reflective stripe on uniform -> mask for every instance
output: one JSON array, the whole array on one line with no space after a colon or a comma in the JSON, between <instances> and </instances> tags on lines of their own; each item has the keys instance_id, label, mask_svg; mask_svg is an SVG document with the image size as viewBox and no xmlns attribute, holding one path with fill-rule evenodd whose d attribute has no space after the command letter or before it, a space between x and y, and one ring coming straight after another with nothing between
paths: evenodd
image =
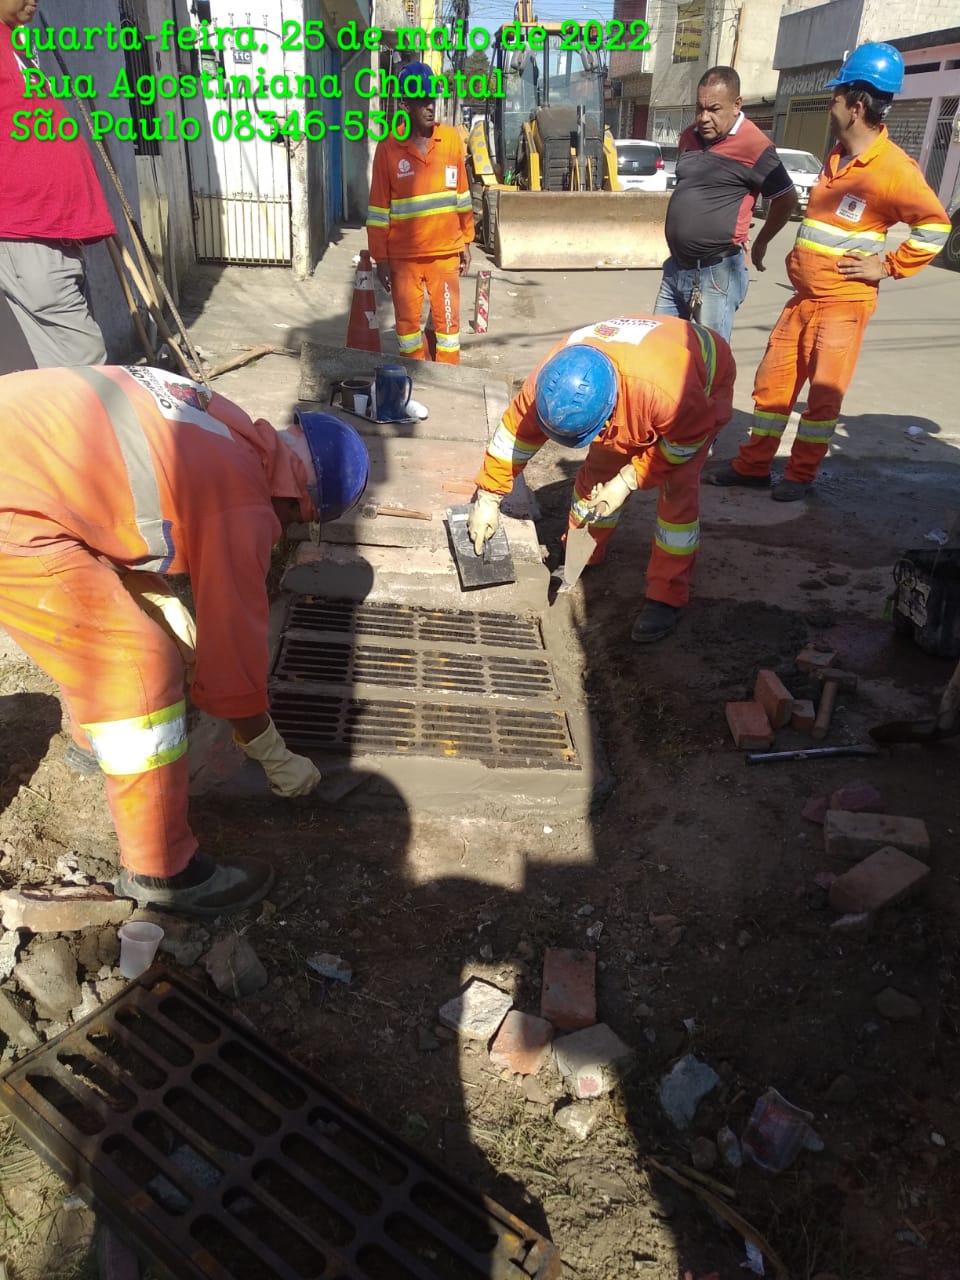
<instances>
[{"instance_id":1,"label":"reflective stripe on uniform","mask_svg":"<svg viewBox=\"0 0 960 1280\"><path fill-rule=\"evenodd\" d=\"M539 450L540 444L521 442L501 419L487 448L487 454L493 459L516 466L523 467Z\"/></svg>"},{"instance_id":2,"label":"reflective stripe on uniform","mask_svg":"<svg viewBox=\"0 0 960 1280\"><path fill-rule=\"evenodd\" d=\"M411 334L405 334L397 333L398 346L402 354L407 354L416 350L422 346L422 332L419 330Z\"/></svg>"},{"instance_id":3,"label":"reflective stripe on uniform","mask_svg":"<svg viewBox=\"0 0 960 1280\"><path fill-rule=\"evenodd\" d=\"M834 433L838 419L816 422L811 422L801 417L796 434L796 441L819 444L828 444Z\"/></svg>"},{"instance_id":4,"label":"reflective stripe on uniform","mask_svg":"<svg viewBox=\"0 0 960 1280\"><path fill-rule=\"evenodd\" d=\"M100 401L109 419L126 468L133 504L136 527L143 538L148 553L146 559L138 559L136 568L163 572L168 568L174 557L171 535L172 524L162 516L159 488L150 449L135 409L121 386L95 369L74 367L71 371L88 385Z\"/></svg>"},{"instance_id":5,"label":"reflective stripe on uniform","mask_svg":"<svg viewBox=\"0 0 960 1280\"><path fill-rule=\"evenodd\" d=\"M452 352L456 352L460 350L460 343L459 332L455 333L443 333L435 331L436 347L437 351Z\"/></svg>"},{"instance_id":6,"label":"reflective stripe on uniform","mask_svg":"<svg viewBox=\"0 0 960 1280\"><path fill-rule=\"evenodd\" d=\"M790 415L768 413L755 410L753 416L752 434L757 436L778 437L782 436Z\"/></svg>"},{"instance_id":7,"label":"reflective stripe on uniform","mask_svg":"<svg viewBox=\"0 0 960 1280\"><path fill-rule=\"evenodd\" d=\"M701 440L685 444L673 443L662 437L658 442L658 447L668 462L675 465L680 465L690 460L704 445L709 437L704 436Z\"/></svg>"},{"instance_id":8,"label":"reflective stripe on uniform","mask_svg":"<svg viewBox=\"0 0 960 1280\"><path fill-rule=\"evenodd\" d=\"M698 548L700 539L700 524L699 520L681 524L670 523L658 519L655 532L655 542L657 547L668 554L681 556L693 554Z\"/></svg>"},{"instance_id":9,"label":"reflective stripe on uniform","mask_svg":"<svg viewBox=\"0 0 960 1280\"><path fill-rule=\"evenodd\" d=\"M868 255L883 252L886 237L884 232L853 231L830 224L808 219L804 219L797 233L796 245L832 256L841 256L847 254L857 254Z\"/></svg>"},{"instance_id":10,"label":"reflective stripe on uniform","mask_svg":"<svg viewBox=\"0 0 960 1280\"><path fill-rule=\"evenodd\" d=\"M437 193L391 200L390 215L393 220L404 220L437 214L457 213L457 196L455 192L441 192Z\"/></svg>"},{"instance_id":11,"label":"reflective stripe on uniform","mask_svg":"<svg viewBox=\"0 0 960 1280\"><path fill-rule=\"evenodd\" d=\"M595 518L589 499L575 495L570 508L571 515L580 527L588 523L591 528L599 530L615 528L619 521L623 508L621 507L608 515Z\"/></svg>"},{"instance_id":12,"label":"reflective stripe on uniform","mask_svg":"<svg viewBox=\"0 0 960 1280\"><path fill-rule=\"evenodd\" d=\"M104 773L111 775L134 775L160 768L181 758L188 750L185 699L147 715L117 721L83 724L83 728L89 737L93 751Z\"/></svg>"},{"instance_id":13,"label":"reflective stripe on uniform","mask_svg":"<svg viewBox=\"0 0 960 1280\"><path fill-rule=\"evenodd\" d=\"M921 224L911 227L910 234L906 242L911 247L920 250L928 250L932 252L938 252L946 243L951 231L951 224L932 223L930 224Z\"/></svg>"},{"instance_id":14,"label":"reflective stripe on uniform","mask_svg":"<svg viewBox=\"0 0 960 1280\"><path fill-rule=\"evenodd\" d=\"M390 212L388 208L368 206L367 226L385 228L389 226L389 216Z\"/></svg>"},{"instance_id":15,"label":"reflective stripe on uniform","mask_svg":"<svg viewBox=\"0 0 960 1280\"><path fill-rule=\"evenodd\" d=\"M457 193L457 198L456 205L458 213L472 213L473 204L472 203L472 196L469 190Z\"/></svg>"},{"instance_id":16,"label":"reflective stripe on uniform","mask_svg":"<svg viewBox=\"0 0 960 1280\"><path fill-rule=\"evenodd\" d=\"M717 359L716 343L714 334L707 328L696 323L691 323L698 339L702 355L706 368L706 382L704 391L707 398L711 395L713 383L716 375Z\"/></svg>"}]
</instances>

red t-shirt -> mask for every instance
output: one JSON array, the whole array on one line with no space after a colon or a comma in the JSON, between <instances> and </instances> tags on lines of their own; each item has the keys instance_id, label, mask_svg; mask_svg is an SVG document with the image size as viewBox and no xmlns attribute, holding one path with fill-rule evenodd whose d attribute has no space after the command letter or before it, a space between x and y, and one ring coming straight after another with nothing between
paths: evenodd
<instances>
[{"instance_id":1,"label":"red t-shirt","mask_svg":"<svg viewBox=\"0 0 960 1280\"><path fill-rule=\"evenodd\" d=\"M0 238L24 240L59 240L96 241L116 232L87 144L82 138L41 140L31 136L23 141L12 138L14 112L51 109L55 122L67 114L61 102L52 98L26 97L22 68L12 44L13 29L0 22L0 220Z\"/></svg>"}]
</instances>

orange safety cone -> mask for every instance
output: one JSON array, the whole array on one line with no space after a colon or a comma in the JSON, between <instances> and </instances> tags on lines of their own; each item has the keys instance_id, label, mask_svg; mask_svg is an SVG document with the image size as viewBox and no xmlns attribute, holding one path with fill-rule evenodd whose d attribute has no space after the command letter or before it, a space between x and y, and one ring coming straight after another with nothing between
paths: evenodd
<instances>
[{"instance_id":1,"label":"orange safety cone","mask_svg":"<svg viewBox=\"0 0 960 1280\"><path fill-rule=\"evenodd\" d=\"M373 281L373 268L369 252L363 249L359 255L359 260L356 271L354 291L345 345L350 348L380 353L381 349L376 300Z\"/></svg>"}]
</instances>

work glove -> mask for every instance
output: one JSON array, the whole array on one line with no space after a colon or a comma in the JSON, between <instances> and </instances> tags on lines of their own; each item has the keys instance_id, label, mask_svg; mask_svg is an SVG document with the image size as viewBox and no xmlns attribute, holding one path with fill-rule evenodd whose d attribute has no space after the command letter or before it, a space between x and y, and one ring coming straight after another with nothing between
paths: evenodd
<instances>
[{"instance_id":1,"label":"work glove","mask_svg":"<svg viewBox=\"0 0 960 1280\"><path fill-rule=\"evenodd\" d=\"M270 787L274 794L288 798L304 796L312 792L321 780L321 773L308 758L292 753L286 746L271 718L265 731L249 742L242 742L235 736L235 740L244 754L260 763L264 770Z\"/></svg>"},{"instance_id":2,"label":"work glove","mask_svg":"<svg viewBox=\"0 0 960 1280\"><path fill-rule=\"evenodd\" d=\"M594 519L607 517L617 511L623 505L630 493L636 491L639 483L633 464L627 464L610 480L603 484L593 485L586 505Z\"/></svg>"},{"instance_id":3,"label":"work glove","mask_svg":"<svg viewBox=\"0 0 960 1280\"><path fill-rule=\"evenodd\" d=\"M499 521L499 510L503 495L494 494L482 489L478 489L470 510L467 522L468 535L478 556L483 554L484 545L496 532Z\"/></svg>"},{"instance_id":4,"label":"work glove","mask_svg":"<svg viewBox=\"0 0 960 1280\"><path fill-rule=\"evenodd\" d=\"M196 655L196 623L190 612L159 573L132 570L121 573L122 585L141 610L161 627L175 642L183 659L188 683L192 683L195 669Z\"/></svg>"}]
</instances>

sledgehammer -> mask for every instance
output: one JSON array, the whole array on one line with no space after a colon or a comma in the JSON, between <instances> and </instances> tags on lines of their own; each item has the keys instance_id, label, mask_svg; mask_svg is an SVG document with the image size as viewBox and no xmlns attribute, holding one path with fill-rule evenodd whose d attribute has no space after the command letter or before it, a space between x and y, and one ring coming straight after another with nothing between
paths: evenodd
<instances>
[{"instance_id":1,"label":"sledgehammer","mask_svg":"<svg viewBox=\"0 0 960 1280\"><path fill-rule=\"evenodd\" d=\"M810 673L822 683L822 691L814 724L811 731L812 738L821 739L825 737L829 729L838 692L842 689L849 692L856 692L858 680L856 675L836 668L826 667Z\"/></svg>"}]
</instances>

